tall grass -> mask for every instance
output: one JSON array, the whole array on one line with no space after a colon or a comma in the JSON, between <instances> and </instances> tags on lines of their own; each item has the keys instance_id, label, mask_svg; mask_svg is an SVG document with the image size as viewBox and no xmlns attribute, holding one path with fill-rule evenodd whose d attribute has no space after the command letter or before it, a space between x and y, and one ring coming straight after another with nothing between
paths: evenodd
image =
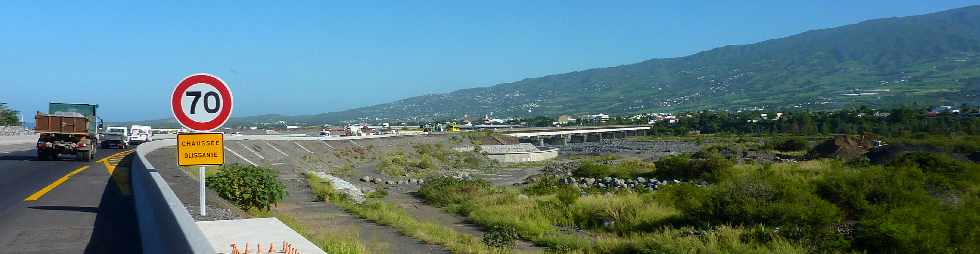
<instances>
[{"instance_id":1,"label":"tall grass","mask_svg":"<svg viewBox=\"0 0 980 254\"><path fill-rule=\"evenodd\" d=\"M622 233L646 230L653 228L658 228L671 220L680 216L680 212L672 207L664 205L652 199L652 195L642 195L634 193L625 193L611 196L603 195L590 195L580 198L571 205L572 218L578 226L596 229L605 229L613 232Z\"/></svg>"},{"instance_id":2,"label":"tall grass","mask_svg":"<svg viewBox=\"0 0 980 254\"><path fill-rule=\"evenodd\" d=\"M684 235L694 229L680 230L670 229L668 225L681 217L681 211L659 201L653 194L628 193L569 196L569 190L562 190L555 193L541 194L522 193L518 188L497 187L480 180L460 180L445 178L428 181L420 191L421 195L434 204L444 206L448 210L468 217L476 223L488 227L514 227L520 236L540 246L545 246L559 252L584 253L672 253L676 252L701 253L758 252L801 253L801 248L777 237L765 243L742 240L746 230L729 227L721 227L698 236ZM584 228L587 232L575 232L574 228Z\"/></svg>"},{"instance_id":3,"label":"tall grass","mask_svg":"<svg viewBox=\"0 0 980 254\"><path fill-rule=\"evenodd\" d=\"M487 247L479 238L471 235L460 233L452 228L414 218L402 209L376 198L370 198L362 204L355 204L333 190L329 182L324 182L316 176L307 174L307 179L311 188L319 197L343 208L347 211L364 219L393 227L403 234L413 237L427 243L440 245L455 253L506 253L510 250Z\"/></svg>"}]
</instances>

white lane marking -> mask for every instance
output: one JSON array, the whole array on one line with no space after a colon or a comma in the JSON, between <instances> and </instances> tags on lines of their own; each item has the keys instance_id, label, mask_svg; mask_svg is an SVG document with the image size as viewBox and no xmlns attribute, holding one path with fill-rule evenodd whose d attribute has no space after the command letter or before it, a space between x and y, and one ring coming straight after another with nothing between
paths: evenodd
<instances>
[{"instance_id":1,"label":"white lane marking","mask_svg":"<svg viewBox=\"0 0 980 254\"><path fill-rule=\"evenodd\" d=\"M283 156L288 157L288 154L287 154L273 145L269 142L268 141L264 141L264 143L271 147L275 150L283 155Z\"/></svg>"},{"instance_id":2,"label":"white lane marking","mask_svg":"<svg viewBox=\"0 0 980 254\"><path fill-rule=\"evenodd\" d=\"M257 166L257 164L249 160L243 156L227 147L223 148L235 155L241 159L254 166Z\"/></svg>"},{"instance_id":3,"label":"white lane marking","mask_svg":"<svg viewBox=\"0 0 980 254\"><path fill-rule=\"evenodd\" d=\"M335 148L328 144L325 140L321 140L322 143L331 149L334 149L335 151Z\"/></svg>"},{"instance_id":4,"label":"white lane marking","mask_svg":"<svg viewBox=\"0 0 980 254\"><path fill-rule=\"evenodd\" d=\"M301 149L306 151L307 152L311 154L312 154L314 153L300 144L296 142L294 142L294 144L301 148Z\"/></svg>"},{"instance_id":5,"label":"white lane marking","mask_svg":"<svg viewBox=\"0 0 980 254\"><path fill-rule=\"evenodd\" d=\"M256 156L263 160L265 160L265 157L261 155L256 151L247 146L243 143L239 143L240 145L241 146L252 153Z\"/></svg>"},{"instance_id":6,"label":"white lane marking","mask_svg":"<svg viewBox=\"0 0 980 254\"><path fill-rule=\"evenodd\" d=\"M361 147L360 145L353 140L351 139L347 140L351 142L349 143L351 143L359 147Z\"/></svg>"}]
</instances>

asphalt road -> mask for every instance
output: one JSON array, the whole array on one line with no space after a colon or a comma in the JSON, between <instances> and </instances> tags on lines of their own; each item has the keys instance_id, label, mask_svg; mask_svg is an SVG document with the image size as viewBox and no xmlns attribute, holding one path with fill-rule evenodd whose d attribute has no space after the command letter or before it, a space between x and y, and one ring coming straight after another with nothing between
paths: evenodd
<instances>
[{"instance_id":1,"label":"asphalt road","mask_svg":"<svg viewBox=\"0 0 980 254\"><path fill-rule=\"evenodd\" d=\"M96 160L91 162L80 162L67 155L59 161L36 161L32 143L16 146L0 145L0 253L140 253L140 242L128 177L130 161L135 156L126 150L100 149Z\"/></svg>"}]
</instances>

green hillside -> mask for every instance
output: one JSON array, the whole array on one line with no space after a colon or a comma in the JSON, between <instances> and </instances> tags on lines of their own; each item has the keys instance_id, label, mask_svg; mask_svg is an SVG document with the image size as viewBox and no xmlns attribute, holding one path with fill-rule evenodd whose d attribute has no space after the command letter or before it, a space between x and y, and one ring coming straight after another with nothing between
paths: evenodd
<instances>
[{"instance_id":1,"label":"green hillside","mask_svg":"<svg viewBox=\"0 0 980 254\"><path fill-rule=\"evenodd\" d=\"M456 118L466 114L481 116L491 112L498 116L522 116L604 112L609 113L667 112L706 109L730 109L800 107L819 110L838 108L858 104L877 106L917 103L921 105L976 103L980 88L980 5L918 16L880 19L834 28L810 31L791 36L748 45L726 46L684 57L667 59L655 59L628 65L587 70L529 79L487 87L458 90L454 92L413 97L389 103L343 111L293 118L300 121L337 121L358 119L393 119L402 120Z\"/></svg>"},{"instance_id":2,"label":"green hillside","mask_svg":"<svg viewBox=\"0 0 980 254\"><path fill-rule=\"evenodd\" d=\"M490 86L408 98L389 103L336 112L301 116L262 116L233 119L232 123L283 120L307 123L354 121L421 121L460 118L465 114L481 116L492 112L499 117L554 116L561 114L597 113L620 114L651 112L674 112L706 109L725 110L764 108L799 108L827 110L857 105L879 107L900 104L936 105L980 102L980 5L918 16L878 19L834 28L809 31L795 35L748 45L726 46L679 58L654 59L632 64L552 75Z\"/></svg>"}]
</instances>

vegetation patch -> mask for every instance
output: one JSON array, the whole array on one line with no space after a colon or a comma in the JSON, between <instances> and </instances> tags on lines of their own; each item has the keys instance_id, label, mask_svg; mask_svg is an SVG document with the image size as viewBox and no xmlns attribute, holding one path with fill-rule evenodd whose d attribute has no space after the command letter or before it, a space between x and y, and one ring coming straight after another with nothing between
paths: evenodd
<instances>
[{"instance_id":1,"label":"vegetation patch","mask_svg":"<svg viewBox=\"0 0 980 254\"><path fill-rule=\"evenodd\" d=\"M651 177L657 168L655 164L638 160L610 161L596 161L588 160L581 163L581 164L577 169L573 171L573 175L579 177L592 177L596 178L601 177L632 178L641 177Z\"/></svg>"},{"instance_id":2,"label":"vegetation patch","mask_svg":"<svg viewBox=\"0 0 980 254\"><path fill-rule=\"evenodd\" d=\"M249 165L233 164L221 167L218 172L212 175L208 175L206 183L208 188L218 193L221 197L234 203L243 210L257 209L264 210L269 210L269 208L285 198L287 194L285 187L282 183L278 181L277 174L272 170L267 168Z\"/></svg>"},{"instance_id":3,"label":"vegetation patch","mask_svg":"<svg viewBox=\"0 0 980 254\"><path fill-rule=\"evenodd\" d=\"M483 243L480 238L461 233L451 228L434 223L418 220L400 208L384 201L376 195L370 195L364 203L359 205L352 202L343 195L336 192L328 182L324 182L312 175L308 175L307 180L314 193L322 200L329 201L362 218L381 224L390 226L402 233L428 243L440 245L455 253L504 253L509 249L490 247Z\"/></svg>"},{"instance_id":4,"label":"vegetation patch","mask_svg":"<svg viewBox=\"0 0 980 254\"><path fill-rule=\"evenodd\" d=\"M288 214L270 210L248 210L248 213L254 217L272 217L276 218L301 235L312 242L327 253L335 254L354 254L371 253L365 245L361 242L356 230L348 230L343 228L321 227L315 229L311 229L305 226L294 217Z\"/></svg>"},{"instance_id":5,"label":"vegetation patch","mask_svg":"<svg viewBox=\"0 0 980 254\"><path fill-rule=\"evenodd\" d=\"M766 242L741 239L749 230L724 226L692 234L696 229L675 230L668 226L681 216L680 211L663 202L652 194L629 193L581 195L579 190L571 188L560 188L553 192L541 193L523 192L515 188L497 187L481 180L463 180L451 178L441 178L428 181L418 192L429 202L444 207L449 211L466 216L475 222L488 228L501 228L514 231L522 238L560 252L603 253L659 253L692 252L720 253L753 250L779 251L783 253L802 253L802 249L776 235ZM584 234L570 232L568 228L582 228L588 231Z\"/></svg>"}]
</instances>

